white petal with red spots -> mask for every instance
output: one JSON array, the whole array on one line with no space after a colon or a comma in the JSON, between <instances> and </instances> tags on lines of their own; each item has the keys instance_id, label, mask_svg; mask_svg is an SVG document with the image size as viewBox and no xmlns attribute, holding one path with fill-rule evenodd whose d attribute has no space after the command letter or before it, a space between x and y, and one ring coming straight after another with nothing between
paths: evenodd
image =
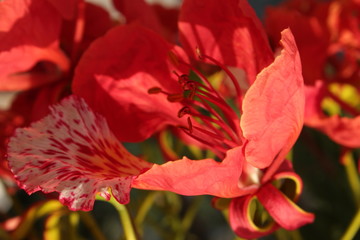
<instances>
[{"instance_id":1,"label":"white petal with red spots","mask_svg":"<svg viewBox=\"0 0 360 240\"><path fill-rule=\"evenodd\" d=\"M70 96L51 109L51 113L43 119L33 124L28 128L17 129L16 133L10 140L8 151L8 158L9 164L20 186L30 194L36 191L40 190L46 193L55 191L60 193L59 200L73 210L91 210L97 193L108 199L110 195L110 189L117 201L124 204L129 202L129 194L133 178L152 166L151 164L132 155L123 147L111 132L105 119L101 116L92 112L83 99L75 96Z\"/></svg>"}]
</instances>

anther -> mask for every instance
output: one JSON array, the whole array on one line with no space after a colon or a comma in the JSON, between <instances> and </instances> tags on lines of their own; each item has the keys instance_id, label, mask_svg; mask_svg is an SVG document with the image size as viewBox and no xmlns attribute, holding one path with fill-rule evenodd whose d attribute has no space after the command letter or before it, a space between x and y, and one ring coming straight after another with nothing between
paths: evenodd
<instances>
[{"instance_id":1,"label":"anther","mask_svg":"<svg viewBox=\"0 0 360 240\"><path fill-rule=\"evenodd\" d=\"M195 81L188 80L183 86L183 90L196 90L197 85Z\"/></svg>"},{"instance_id":2,"label":"anther","mask_svg":"<svg viewBox=\"0 0 360 240\"><path fill-rule=\"evenodd\" d=\"M191 112L189 107L185 106L186 107L181 108L178 113L178 117L180 118L184 116L185 115L192 113Z\"/></svg>"},{"instance_id":3,"label":"anther","mask_svg":"<svg viewBox=\"0 0 360 240\"><path fill-rule=\"evenodd\" d=\"M197 45L195 49L196 54L201 61L203 58L203 56L199 47Z\"/></svg>"},{"instance_id":4,"label":"anther","mask_svg":"<svg viewBox=\"0 0 360 240\"><path fill-rule=\"evenodd\" d=\"M190 132L191 133L192 133L193 127L192 122L190 117L187 118L188 125L188 129Z\"/></svg>"},{"instance_id":5,"label":"anther","mask_svg":"<svg viewBox=\"0 0 360 240\"><path fill-rule=\"evenodd\" d=\"M178 74L178 83L181 85L186 84L189 80L189 79L188 75L184 74L183 74L179 76Z\"/></svg>"},{"instance_id":6,"label":"anther","mask_svg":"<svg viewBox=\"0 0 360 240\"><path fill-rule=\"evenodd\" d=\"M170 102L181 102L184 98L183 94L171 94L167 96L167 100Z\"/></svg>"},{"instance_id":7,"label":"anther","mask_svg":"<svg viewBox=\"0 0 360 240\"><path fill-rule=\"evenodd\" d=\"M155 94L163 92L162 91L162 89L158 87L155 87L148 89L148 94Z\"/></svg>"},{"instance_id":8,"label":"anther","mask_svg":"<svg viewBox=\"0 0 360 240\"><path fill-rule=\"evenodd\" d=\"M168 52L168 56L171 62L174 66L179 66L179 60L177 56L174 52L170 51Z\"/></svg>"}]
</instances>

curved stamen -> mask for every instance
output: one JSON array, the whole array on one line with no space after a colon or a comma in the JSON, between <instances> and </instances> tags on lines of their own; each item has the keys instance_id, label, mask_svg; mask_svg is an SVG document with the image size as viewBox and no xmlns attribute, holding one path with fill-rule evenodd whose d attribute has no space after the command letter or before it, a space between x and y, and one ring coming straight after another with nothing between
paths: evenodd
<instances>
[{"instance_id":1,"label":"curved stamen","mask_svg":"<svg viewBox=\"0 0 360 240\"><path fill-rule=\"evenodd\" d=\"M227 145L229 146L227 147L233 148L237 146L234 142L230 141L229 140L214 133L205 129L199 128L201 127L194 126L193 128L205 134L210 136Z\"/></svg>"},{"instance_id":2,"label":"curved stamen","mask_svg":"<svg viewBox=\"0 0 360 240\"><path fill-rule=\"evenodd\" d=\"M217 144L214 144L208 141L203 138L193 134L194 133L190 133L188 129L181 127L179 128L186 134L196 140L205 145L209 147L211 151L215 153L219 158L223 158L225 156L225 152L229 149L224 148L221 146Z\"/></svg>"},{"instance_id":3,"label":"curved stamen","mask_svg":"<svg viewBox=\"0 0 360 240\"><path fill-rule=\"evenodd\" d=\"M201 99L202 102L205 107L211 114L217 118L217 121L214 120L216 119L210 118L210 119L214 121L217 125L225 131L232 140L240 145L242 142L237 133L240 133L240 131L235 130L230 127L229 126L226 122L223 121L223 119L211 106ZM239 124L234 124L237 126L239 126Z\"/></svg>"},{"instance_id":4,"label":"curved stamen","mask_svg":"<svg viewBox=\"0 0 360 240\"><path fill-rule=\"evenodd\" d=\"M231 125L230 126L235 132L239 132L238 123L237 125L238 118L234 112L230 109L226 107L227 108L223 108L217 104L217 102L210 98L206 96L198 94L195 95L198 97L203 101L205 100L210 102L218 106L222 110L225 115L225 119L229 121L226 123ZM222 119L224 118L219 117Z\"/></svg>"},{"instance_id":5,"label":"curved stamen","mask_svg":"<svg viewBox=\"0 0 360 240\"><path fill-rule=\"evenodd\" d=\"M243 94L239 84L236 78L230 71L227 67L215 59L207 55L201 53L199 49L197 52L200 59L206 59L210 61L221 68L227 74L231 80L232 81L237 93L237 96L243 96Z\"/></svg>"},{"instance_id":6,"label":"curved stamen","mask_svg":"<svg viewBox=\"0 0 360 240\"><path fill-rule=\"evenodd\" d=\"M224 157L227 150L242 144L241 133L238 114L234 110L211 84L207 78L198 70L187 63L179 59L179 63L185 65L195 73L201 81L197 81L190 79L188 74L180 74L173 70L173 72L177 77L183 93L168 93L157 87L148 89L149 94L154 94L161 93L167 95L167 100L171 102L180 102L185 105L178 112L177 116L181 118L187 115L187 126L180 126L181 130L188 135L201 143L206 145L219 157ZM241 96L241 89L234 75L223 65L214 59L206 55L201 55L201 58L206 58L220 67L229 76L233 83L239 96Z\"/></svg>"}]
</instances>

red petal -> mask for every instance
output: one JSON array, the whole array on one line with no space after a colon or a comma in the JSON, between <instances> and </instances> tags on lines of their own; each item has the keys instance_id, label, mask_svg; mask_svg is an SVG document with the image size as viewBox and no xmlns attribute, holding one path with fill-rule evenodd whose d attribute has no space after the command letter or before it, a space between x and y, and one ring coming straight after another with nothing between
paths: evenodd
<instances>
[{"instance_id":1,"label":"red petal","mask_svg":"<svg viewBox=\"0 0 360 240\"><path fill-rule=\"evenodd\" d=\"M112 0L115 6L121 13L126 19L127 24L131 23L136 22L162 35L163 31L161 24L154 10L146 1L142 0Z\"/></svg>"},{"instance_id":2,"label":"red petal","mask_svg":"<svg viewBox=\"0 0 360 240\"><path fill-rule=\"evenodd\" d=\"M327 18L329 2L301 1L288 1L281 6L267 8L265 20L266 26L270 39L276 44L280 38L280 32L289 26L296 40L298 48L300 53L302 65L302 69L304 80L306 84L313 84L315 80L323 77L324 69L326 63L328 51L330 35L328 29L328 25L329 23Z\"/></svg>"},{"instance_id":3,"label":"red petal","mask_svg":"<svg viewBox=\"0 0 360 240\"><path fill-rule=\"evenodd\" d=\"M53 4L53 5L62 16L64 18L68 20L69 20L75 17L75 16L79 2L83 1L85 0L46 0Z\"/></svg>"},{"instance_id":4,"label":"red petal","mask_svg":"<svg viewBox=\"0 0 360 240\"><path fill-rule=\"evenodd\" d=\"M77 68L73 85L73 92L85 98L91 107L106 117L111 128L121 141L138 141L146 138L168 124L177 125L182 123L187 126L185 119L179 119L176 113L183 107L178 103L170 103L164 94L149 94L148 89L158 87L169 93L178 93L182 91L172 71L176 70L179 74L185 72L175 68L172 64L169 57L170 51L182 54L180 49L170 45L152 32L143 28L131 25L118 27L111 30L103 37L95 41L81 59Z\"/></svg>"},{"instance_id":5,"label":"red petal","mask_svg":"<svg viewBox=\"0 0 360 240\"><path fill-rule=\"evenodd\" d=\"M58 39L61 23L61 17L53 7L46 0L26 1L24 0L14 1L9 0L0 2L0 75L0 90L22 90L38 86L51 81L58 79L58 71L47 73L41 73L37 72L28 74L24 73L32 68L40 61L49 61L58 65L61 70L67 71L69 66L68 60L58 47Z\"/></svg>"},{"instance_id":6,"label":"red petal","mask_svg":"<svg viewBox=\"0 0 360 240\"><path fill-rule=\"evenodd\" d=\"M162 34L163 32L165 38L170 42L174 43L178 42L178 24L179 12L179 8L173 8L165 7L160 4L153 4L152 7L156 14L162 24Z\"/></svg>"},{"instance_id":7,"label":"red petal","mask_svg":"<svg viewBox=\"0 0 360 240\"><path fill-rule=\"evenodd\" d=\"M229 212L229 218L231 227L237 235L243 238L249 239L262 237L270 234L278 228L278 226L272 222L265 227L261 228L255 224L250 214L250 206L251 202L257 198L252 195L244 197L236 198L231 201Z\"/></svg>"},{"instance_id":8,"label":"red petal","mask_svg":"<svg viewBox=\"0 0 360 240\"><path fill-rule=\"evenodd\" d=\"M294 230L306 224L312 223L314 220L314 215L310 213L304 211L297 206L293 201L288 198L270 183L266 183L268 184L263 185L260 189L256 194L259 200L274 219L280 226L288 230Z\"/></svg>"},{"instance_id":9,"label":"red petal","mask_svg":"<svg viewBox=\"0 0 360 240\"><path fill-rule=\"evenodd\" d=\"M318 80L317 80L314 85L314 86L310 85L306 85L304 86L305 94L305 112L304 119L306 125L307 121L311 122L312 117L324 116L323 109L322 111L321 105L322 101L326 96L326 90L327 86L326 86L324 81Z\"/></svg>"},{"instance_id":10,"label":"red petal","mask_svg":"<svg viewBox=\"0 0 360 240\"><path fill-rule=\"evenodd\" d=\"M306 86L305 89L306 98L305 119L305 124L310 127L315 128L320 131L324 133L334 141L340 144L351 148L355 148L360 147L360 116L353 118L341 117L336 115L329 117L324 114L321 108L321 104L322 100L326 97L325 92L326 87L323 81L317 81L315 86Z\"/></svg>"},{"instance_id":11,"label":"red petal","mask_svg":"<svg viewBox=\"0 0 360 240\"><path fill-rule=\"evenodd\" d=\"M242 172L243 161L244 161L242 147L238 147L227 151L227 157L220 163L211 159L197 160L191 160L185 157L180 160L168 162L162 165L155 165L149 170L135 179L133 183L133 187L142 189L171 191L183 195L210 195L227 198L248 194L255 191L256 187L252 186L248 188L240 189L238 185L239 178Z\"/></svg>"},{"instance_id":12,"label":"red petal","mask_svg":"<svg viewBox=\"0 0 360 240\"><path fill-rule=\"evenodd\" d=\"M14 174L19 186L30 194L39 190L47 193L55 191L60 193L60 201L73 210L91 210L93 205L96 192L107 198L110 196L108 192L110 187L114 196L119 202L124 204L128 202L132 178L151 166L151 164L141 160L132 155L121 145L110 131L105 120L102 116L93 113L83 100L73 95L51 109L51 114L40 121L34 123L28 128L18 129L10 141L8 149L8 159L10 167Z\"/></svg>"},{"instance_id":13,"label":"red petal","mask_svg":"<svg viewBox=\"0 0 360 240\"><path fill-rule=\"evenodd\" d=\"M196 56L195 48L199 47L202 53L211 56L226 65L241 68L246 70L249 82L251 83L255 80L256 74L273 61L273 55L261 23L253 10L246 0L228 0L225 5L221 0L184 0L179 19L180 38L186 51Z\"/></svg>"},{"instance_id":14,"label":"red petal","mask_svg":"<svg viewBox=\"0 0 360 240\"><path fill-rule=\"evenodd\" d=\"M324 117L316 116L308 120L306 123L309 126L317 129L323 132L327 135L334 141L342 145L352 148L356 148L360 147L360 115L354 118L340 117L335 115L330 117Z\"/></svg>"},{"instance_id":15,"label":"red petal","mask_svg":"<svg viewBox=\"0 0 360 240\"><path fill-rule=\"evenodd\" d=\"M0 114L0 178L10 182L14 181L13 176L10 170L6 161L6 147L8 142L9 136L10 138L13 134L16 128L21 126L24 124L24 120L22 116L21 115L11 111L2 111L1 109Z\"/></svg>"},{"instance_id":16,"label":"red petal","mask_svg":"<svg viewBox=\"0 0 360 240\"><path fill-rule=\"evenodd\" d=\"M301 74L301 68L299 55L292 35L289 29L282 32L282 44L284 48L281 53L270 66L265 69L258 75L256 80L246 93L243 103L243 113L240 124L244 135L248 142L245 148L245 156L248 162L258 168L266 168L276 160L278 160L274 168L275 171L296 140L302 128L304 111L304 97L303 80Z\"/></svg>"},{"instance_id":17,"label":"red petal","mask_svg":"<svg viewBox=\"0 0 360 240\"><path fill-rule=\"evenodd\" d=\"M74 44L79 44L78 52L83 53L95 39L99 37L104 35L108 30L114 26L114 23L109 14L106 10L98 6L89 3L85 3L85 6L82 6L85 10L83 18L85 19L81 20L81 14L76 18L75 18L70 21L63 21L62 27L61 38L61 46L64 51L70 53L74 50ZM83 34L80 42L76 42L81 39L79 39L74 42L74 35L76 35L76 26L78 26L76 23L80 21L84 21L85 25L83 30Z\"/></svg>"}]
</instances>

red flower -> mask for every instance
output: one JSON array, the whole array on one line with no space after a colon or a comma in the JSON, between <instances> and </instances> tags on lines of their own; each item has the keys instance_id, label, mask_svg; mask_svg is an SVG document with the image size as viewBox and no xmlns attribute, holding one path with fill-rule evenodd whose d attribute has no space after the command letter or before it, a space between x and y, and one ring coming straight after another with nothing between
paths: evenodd
<instances>
[{"instance_id":1,"label":"red flower","mask_svg":"<svg viewBox=\"0 0 360 240\"><path fill-rule=\"evenodd\" d=\"M328 135L334 141L348 147L355 148L360 146L360 134L359 127L360 121L359 110L340 97L344 89L349 88L346 84L351 84L357 93L359 92L358 83L360 71L358 61L360 54L360 50L359 32L358 27L360 20L356 12L360 12L360 6L358 2L352 0L340 1L318 2L311 0L302 1L292 0L278 7L272 7L268 9L266 18L267 30L271 39L275 42L279 39L281 30L286 26L290 26L296 39L302 61L304 81L306 85L306 101L305 124L321 131ZM323 102L331 99L342 108L346 115L324 113ZM334 83L337 83L337 88L334 92Z\"/></svg>"},{"instance_id":2,"label":"red flower","mask_svg":"<svg viewBox=\"0 0 360 240\"><path fill-rule=\"evenodd\" d=\"M256 196L279 225L287 229L294 229L313 220L313 215L303 212L293 203L302 190L300 180L284 162L284 158L298 137L303 123L304 97L299 54L290 30L285 30L282 34L283 51L274 60L259 21L246 1L234 0L224 5L219 0L205 1L190 1L184 1L180 16L180 27L182 43L189 56L195 56L194 51L205 62L214 64L229 74L236 90L236 101L239 105L234 110L212 86L204 75L189 63L187 55L180 47L172 45L151 31L134 25L116 27L94 42L80 60L75 72L73 91L87 101L89 108L82 99L71 97L52 109L51 115L25 129L19 129L9 144L9 163L20 185L29 193L39 190L46 192L60 191L60 200L72 209L91 210L96 191L109 198L107 190L111 188L116 199L125 204L131 187L146 189L171 191L185 195L200 195L207 194L223 198L231 198L230 215L231 224L238 235L245 237L263 236L279 226L273 225L265 231L254 225L250 218L243 218L243 206L248 212L250 200ZM129 154L117 141L140 141L169 125L179 127L183 132L214 152L221 162L212 159L192 160L185 158L160 165L152 165ZM252 86L244 93L235 76L228 70L227 65L244 69L246 73L246 81ZM285 183L277 187L271 185L275 180L290 178L294 180L293 193L282 193ZM189 69L197 74L200 81L191 80ZM105 117L93 113L92 109Z\"/></svg>"},{"instance_id":3,"label":"red flower","mask_svg":"<svg viewBox=\"0 0 360 240\"><path fill-rule=\"evenodd\" d=\"M182 42L190 56L194 56L195 49L203 61L217 65L229 74L237 91L237 99L241 106L235 111L226 103L201 72L188 63L185 53L177 46L173 46L152 32L133 25L119 27L112 30L105 36L94 43L79 62L73 84L73 91L86 99L93 109L104 115L115 135L122 141L139 141L162 129L168 125L179 126L182 131L214 152L223 161L219 162L212 159L194 160L186 158L156 166L135 178L133 187L147 189L172 191L184 195L198 195L207 194L220 197L237 199L241 196L253 196L269 189L269 185L299 134L303 123L304 100L300 61L294 40L289 30L284 31L282 41L284 49L271 65L272 55L259 21L246 1L232 1L228 4L221 4L217 1L184 1L180 14L180 30ZM286 215L277 216L276 210L270 212L282 226L292 229L313 221L313 215L301 212L293 203L283 205L298 213L299 218L284 224ZM253 83L245 94L225 65L238 67L245 69L248 83ZM190 68L203 82L192 81L187 74ZM239 223L234 216L234 226ZM257 232L258 236L269 233ZM241 112L241 118L237 116L237 111ZM273 203L278 201L275 194ZM246 236L245 232L237 233Z\"/></svg>"}]
</instances>

